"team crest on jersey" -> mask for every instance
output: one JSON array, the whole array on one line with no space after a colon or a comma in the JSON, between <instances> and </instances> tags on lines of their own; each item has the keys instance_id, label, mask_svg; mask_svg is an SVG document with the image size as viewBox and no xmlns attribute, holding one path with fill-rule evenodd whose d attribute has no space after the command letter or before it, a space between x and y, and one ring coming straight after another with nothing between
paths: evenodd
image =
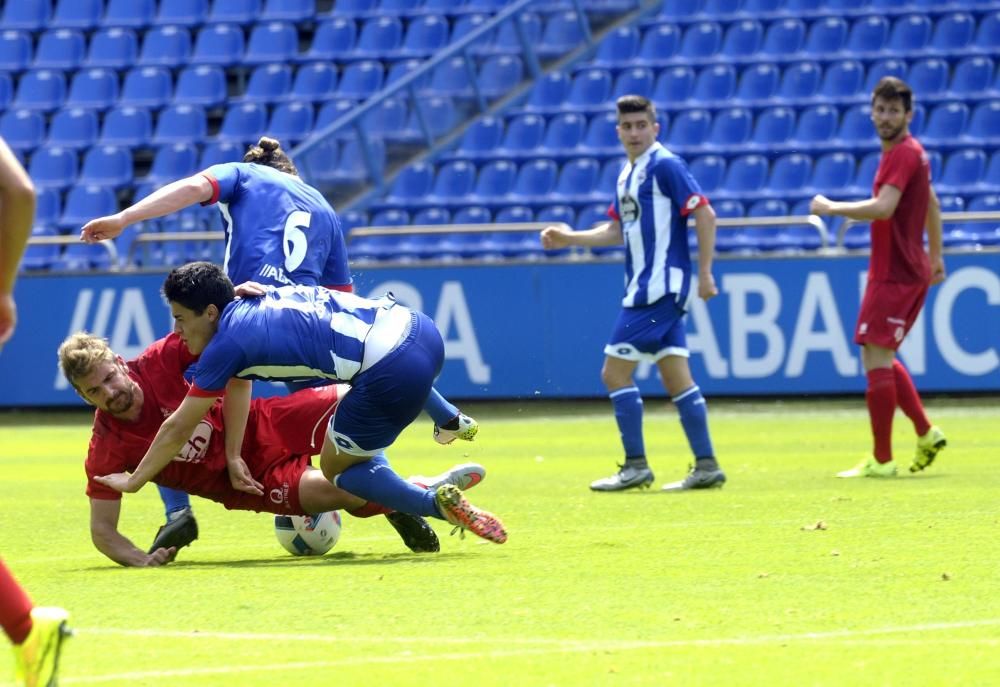
<instances>
[{"instance_id":1,"label":"team crest on jersey","mask_svg":"<svg viewBox=\"0 0 1000 687\"><path fill-rule=\"evenodd\" d=\"M646 179L646 171L644 168L639 170L636 174L636 184L641 185Z\"/></svg>"},{"instance_id":2,"label":"team crest on jersey","mask_svg":"<svg viewBox=\"0 0 1000 687\"><path fill-rule=\"evenodd\" d=\"M638 202L630 195L626 194L620 198L621 221L626 222L633 222L638 220L640 216L640 210Z\"/></svg>"}]
</instances>

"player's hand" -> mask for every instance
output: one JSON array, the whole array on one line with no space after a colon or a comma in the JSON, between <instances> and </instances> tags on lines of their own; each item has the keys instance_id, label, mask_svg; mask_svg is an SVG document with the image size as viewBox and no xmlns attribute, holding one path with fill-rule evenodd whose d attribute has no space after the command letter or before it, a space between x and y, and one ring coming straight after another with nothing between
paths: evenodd
<instances>
[{"instance_id":1,"label":"player's hand","mask_svg":"<svg viewBox=\"0 0 1000 687\"><path fill-rule=\"evenodd\" d=\"M563 248L571 245L571 233L561 227L549 226L542 230L540 237L543 248L549 250Z\"/></svg>"},{"instance_id":2,"label":"player's hand","mask_svg":"<svg viewBox=\"0 0 1000 687\"><path fill-rule=\"evenodd\" d=\"M946 277L946 271L942 257L931 258L931 279L930 284L934 285L942 283Z\"/></svg>"},{"instance_id":3,"label":"player's hand","mask_svg":"<svg viewBox=\"0 0 1000 687\"><path fill-rule=\"evenodd\" d=\"M235 295L238 297L260 297L265 295L266 291L266 287L259 283L252 281L246 281L234 287Z\"/></svg>"},{"instance_id":4,"label":"player's hand","mask_svg":"<svg viewBox=\"0 0 1000 687\"><path fill-rule=\"evenodd\" d=\"M810 214L821 215L826 215L830 214L832 206L832 201L823 195L819 194L814 196L810 202L809 210Z\"/></svg>"},{"instance_id":5,"label":"player's hand","mask_svg":"<svg viewBox=\"0 0 1000 687\"><path fill-rule=\"evenodd\" d=\"M16 326L17 320L17 314L16 305L12 294L4 294L0 296L0 346L6 343L12 336Z\"/></svg>"},{"instance_id":6,"label":"player's hand","mask_svg":"<svg viewBox=\"0 0 1000 687\"><path fill-rule=\"evenodd\" d=\"M240 457L227 460L227 466L231 482L233 488L239 491L259 496L263 496L263 485L253 478L244 460Z\"/></svg>"},{"instance_id":7,"label":"player's hand","mask_svg":"<svg viewBox=\"0 0 1000 687\"><path fill-rule=\"evenodd\" d=\"M126 472L121 472L108 475L95 477L95 481L119 492L124 493L134 493L138 491L138 487L131 485L131 474Z\"/></svg>"},{"instance_id":8,"label":"player's hand","mask_svg":"<svg viewBox=\"0 0 1000 687\"><path fill-rule=\"evenodd\" d=\"M707 272L703 273L700 273L698 279L698 289L699 297L706 301L718 295L718 290L713 276L711 272Z\"/></svg>"},{"instance_id":9,"label":"player's hand","mask_svg":"<svg viewBox=\"0 0 1000 687\"><path fill-rule=\"evenodd\" d=\"M175 559L177 551L176 547L162 548L157 549L150 554L146 555L144 561L135 567L159 567L167 564Z\"/></svg>"},{"instance_id":10,"label":"player's hand","mask_svg":"<svg viewBox=\"0 0 1000 687\"><path fill-rule=\"evenodd\" d=\"M94 243L102 240L115 238L126 228L126 224L120 213L103 217L92 220L85 225L81 231L80 239L87 243Z\"/></svg>"}]
</instances>

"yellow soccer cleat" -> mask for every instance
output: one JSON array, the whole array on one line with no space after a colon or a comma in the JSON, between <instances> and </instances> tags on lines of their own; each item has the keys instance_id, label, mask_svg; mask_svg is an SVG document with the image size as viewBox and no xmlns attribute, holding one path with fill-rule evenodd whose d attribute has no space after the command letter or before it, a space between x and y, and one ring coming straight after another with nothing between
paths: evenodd
<instances>
[{"instance_id":1,"label":"yellow soccer cleat","mask_svg":"<svg viewBox=\"0 0 1000 687\"><path fill-rule=\"evenodd\" d=\"M942 430L936 426L932 426L924 436L918 437L915 457L909 468L910 473L922 471L931 465L934 461L937 455L947 444L946 438Z\"/></svg>"},{"instance_id":2,"label":"yellow soccer cleat","mask_svg":"<svg viewBox=\"0 0 1000 687\"><path fill-rule=\"evenodd\" d=\"M18 683L30 687L51 687L57 684L58 665L63 641L72 634L66 625L70 614L65 610L57 607L36 607L31 610L32 629L23 643L13 647L16 663L16 678Z\"/></svg>"},{"instance_id":3,"label":"yellow soccer cleat","mask_svg":"<svg viewBox=\"0 0 1000 687\"><path fill-rule=\"evenodd\" d=\"M863 477L884 478L896 476L897 470L895 462L891 460L885 463L880 463L872 456L868 456L854 467L848 470L837 473L837 478L852 478Z\"/></svg>"}]
</instances>

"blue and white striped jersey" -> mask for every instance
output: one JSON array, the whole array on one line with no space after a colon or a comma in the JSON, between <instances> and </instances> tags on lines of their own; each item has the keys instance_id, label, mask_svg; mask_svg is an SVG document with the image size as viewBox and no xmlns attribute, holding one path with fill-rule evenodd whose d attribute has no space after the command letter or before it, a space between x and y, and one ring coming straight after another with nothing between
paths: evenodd
<instances>
[{"instance_id":1,"label":"blue and white striped jersey","mask_svg":"<svg viewBox=\"0 0 1000 687\"><path fill-rule=\"evenodd\" d=\"M224 269L235 285L250 280L273 286L296 284L328 286L343 286L351 283L345 242L338 216L320 192L296 177L259 164L235 162L215 165L202 172L214 188L213 196L205 205L217 203L222 216L226 238Z\"/></svg>"},{"instance_id":2,"label":"blue and white striped jersey","mask_svg":"<svg viewBox=\"0 0 1000 687\"><path fill-rule=\"evenodd\" d=\"M374 300L348 293L307 286L290 286L269 289L264 297L239 299L226 306L221 317L218 330L192 368L192 395L219 395L230 378L277 380L308 380L323 378L348 382L360 371L365 360L366 339L380 312L395 307L409 320L409 310L397 305L389 296Z\"/></svg>"},{"instance_id":3,"label":"blue and white striped jersey","mask_svg":"<svg viewBox=\"0 0 1000 687\"><path fill-rule=\"evenodd\" d=\"M656 142L633 163L626 163L618 178L615 200L608 214L621 223L625 245L625 294L622 301L623 307L633 307L653 304L669 294L683 307L687 304L691 281L691 262L688 240L687 218L690 213L708 202L684 161Z\"/></svg>"}]
</instances>

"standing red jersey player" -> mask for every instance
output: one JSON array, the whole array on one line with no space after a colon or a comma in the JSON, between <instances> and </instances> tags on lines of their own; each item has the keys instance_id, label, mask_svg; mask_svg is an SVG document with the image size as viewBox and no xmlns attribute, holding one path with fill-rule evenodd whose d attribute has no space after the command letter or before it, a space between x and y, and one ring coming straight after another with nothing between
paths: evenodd
<instances>
[{"instance_id":1,"label":"standing red jersey player","mask_svg":"<svg viewBox=\"0 0 1000 687\"><path fill-rule=\"evenodd\" d=\"M873 453L851 469L837 474L841 477L890 477L896 474L891 445L892 421L897 404L912 421L917 435L917 450L909 471L917 472L929 467L946 443L943 431L929 423L918 393L906 368L894 356L923 306L929 286L945 280L942 252L942 227L939 201L931 185L929 162L923 147L908 131L913 115L913 94L908 85L896 77L884 77L876 86L872 95L872 120L882 145L882 155L870 199L839 203L819 194L812 199L809 210L816 215L838 215L857 220L871 221L871 253L866 287L855 332L855 342L862 345L862 359L867 377L866 397L874 441ZM929 245L929 257L922 244L926 225Z\"/></svg>"}]
</instances>

